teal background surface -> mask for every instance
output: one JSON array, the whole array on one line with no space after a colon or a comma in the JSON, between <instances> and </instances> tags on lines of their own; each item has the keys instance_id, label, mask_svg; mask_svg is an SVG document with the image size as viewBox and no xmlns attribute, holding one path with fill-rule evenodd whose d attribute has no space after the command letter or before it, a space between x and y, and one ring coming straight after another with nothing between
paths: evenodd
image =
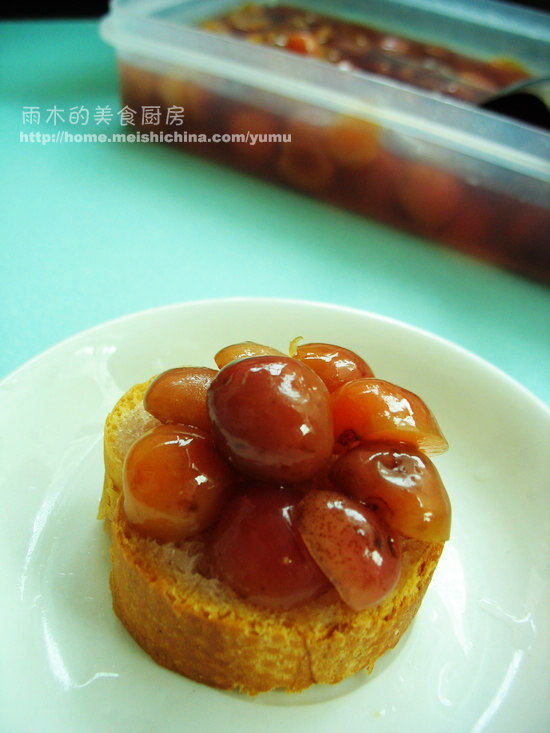
<instances>
[{"instance_id":1,"label":"teal background surface","mask_svg":"<svg viewBox=\"0 0 550 733\"><path fill-rule=\"evenodd\" d=\"M0 28L0 142L1 148L0 205L2 348L0 352L0 377L57 342L101 322L150 307L196 299L236 296L285 297L341 304L389 316L428 330L467 348L507 372L546 402L550 402L550 289L471 258L237 172L160 145L142 144L37 144L19 142L19 132L56 132L50 123L31 128L22 124L22 107L59 108L109 106L119 110L114 51L100 40L96 21L5 22ZM116 118L105 132L117 131ZM86 130L98 131L93 123Z\"/></svg>"}]
</instances>

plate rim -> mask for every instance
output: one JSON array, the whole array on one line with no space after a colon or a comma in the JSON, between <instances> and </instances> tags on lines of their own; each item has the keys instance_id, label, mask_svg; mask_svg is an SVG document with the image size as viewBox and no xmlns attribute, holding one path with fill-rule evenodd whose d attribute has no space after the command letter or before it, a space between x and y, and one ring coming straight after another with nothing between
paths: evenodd
<instances>
[{"instance_id":1,"label":"plate rim","mask_svg":"<svg viewBox=\"0 0 550 733\"><path fill-rule=\"evenodd\" d=\"M33 368L43 359L47 358L51 352L69 345L73 342L103 329L164 311L172 311L188 307L199 307L203 305L246 304L255 304L284 303L290 305L322 308L337 311L342 311L364 316L410 330L424 338L429 338L463 357L472 360L485 369L491 371L511 387L518 390L550 419L550 407L541 399L520 382L489 361L466 348L442 336L420 327L393 317L351 306L347 306L324 301L264 296L230 296L232 297L199 299L154 306L115 317L73 334L50 346L28 359L6 375L0 381L0 390L23 373Z\"/></svg>"}]
</instances>

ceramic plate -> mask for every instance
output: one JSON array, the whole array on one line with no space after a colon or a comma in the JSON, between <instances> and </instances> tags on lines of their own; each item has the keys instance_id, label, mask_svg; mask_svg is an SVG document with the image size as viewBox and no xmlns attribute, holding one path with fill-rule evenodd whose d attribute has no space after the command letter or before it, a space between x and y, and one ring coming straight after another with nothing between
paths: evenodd
<instances>
[{"instance_id":1,"label":"ceramic plate","mask_svg":"<svg viewBox=\"0 0 550 733\"><path fill-rule=\"evenodd\" d=\"M244 299L190 303L141 313L97 327L56 346L23 366L0 384L0 412L2 457L0 523L2 578L1 630L2 644L1 717L6 730L144 731L343 730L396 731L541 730L548 725L546 698L550 683L549 608L549 539L550 413L534 396L495 368L453 345L415 328L375 315L327 305L286 301ZM297 334L309 341L340 343L362 354L378 375L420 394L434 411L452 449L436 460L453 503L453 531L419 614L397 649L382 657L371 676L361 673L337 686L315 687L296 696L275 692L253 698L209 689L159 667L140 649L113 615L108 587L109 541L95 517L102 484L102 426L107 413L120 395L133 384L167 368L182 364L213 365L212 355L223 345L249 338L284 350Z\"/></svg>"}]
</instances>

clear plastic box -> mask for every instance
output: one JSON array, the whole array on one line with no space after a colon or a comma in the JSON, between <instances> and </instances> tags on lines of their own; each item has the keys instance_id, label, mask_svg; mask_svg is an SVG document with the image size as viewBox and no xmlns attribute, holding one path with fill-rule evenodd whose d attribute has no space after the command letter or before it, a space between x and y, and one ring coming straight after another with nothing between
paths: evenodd
<instances>
[{"instance_id":1,"label":"clear plastic box","mask_svg":"<svg viewBox=\"0 0 550 733\"><path fill-rule=\"evenodd\" d=\"M118 0L101 24L102 37L116 47L123 104L137 113L134 121L142 132L161 132L165 142L178 131L177 146L240 168L366 215L459 248L550 283L550 133L502 118L464 103L372 74L350 71L314 59L199 29L198 24L242 3L223 1ZM335 2L284 2L442 46L482 59L511 56L534 75L548 74L550 62L550 15L485 0L434 0ZM184 120L166 119L168 109L184 108ZM142 117L144 107L162 111L153 120Z\"/></svg>"}]
</instances>

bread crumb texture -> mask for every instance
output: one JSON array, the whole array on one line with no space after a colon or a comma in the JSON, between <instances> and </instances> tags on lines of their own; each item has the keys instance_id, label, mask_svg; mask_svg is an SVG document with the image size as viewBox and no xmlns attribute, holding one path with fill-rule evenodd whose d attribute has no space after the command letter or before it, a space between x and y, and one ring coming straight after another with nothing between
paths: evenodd
<instances>
[{"instance_id":1,"label":"bread crumb texture","mask_svg":"<svg viewBox=\"0 0 550 733\"><path fill-rule=\"evenodd\" d=\"M98 519L113 519L118 499L122 486L122 475L124 458L129 448L135 440L149 430L160 424L158 420L145 411L143 404L143 397L152 379L134 386L119 399L106 421L104 432L104 457L106 476L110 478L110 482L105 481L101 500L98 512Z\"/></svg>"}]
</instances>

